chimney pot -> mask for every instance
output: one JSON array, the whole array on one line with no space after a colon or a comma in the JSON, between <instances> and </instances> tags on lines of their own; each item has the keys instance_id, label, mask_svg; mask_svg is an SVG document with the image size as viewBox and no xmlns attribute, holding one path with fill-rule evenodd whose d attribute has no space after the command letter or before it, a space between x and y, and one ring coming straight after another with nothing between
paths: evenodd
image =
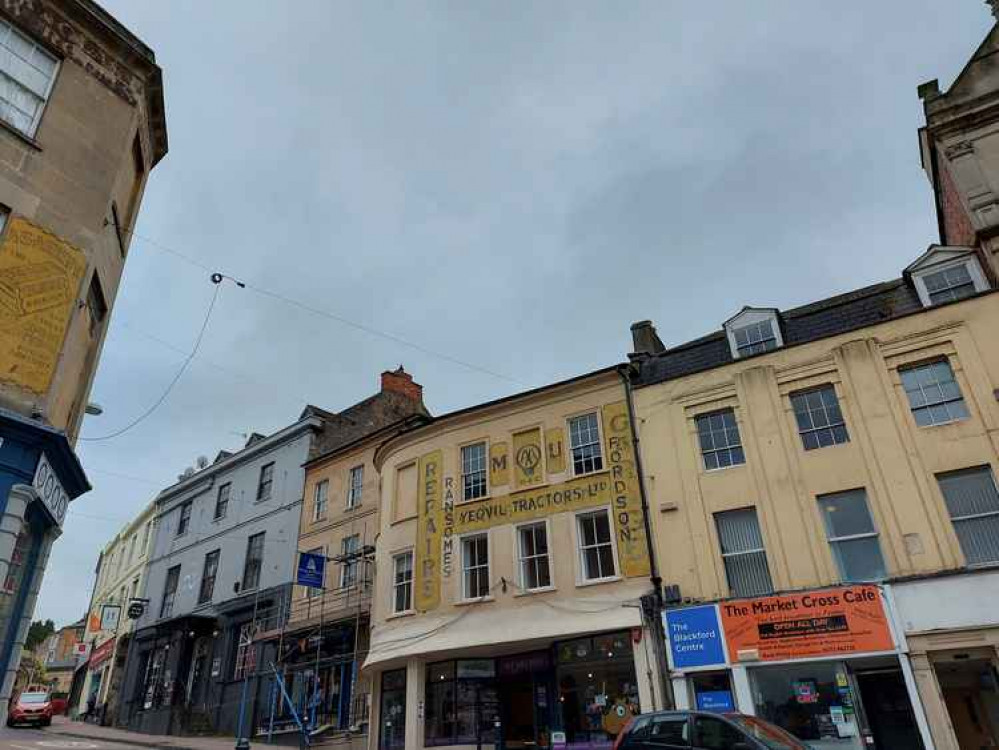
<instances>
[{"instance_id":1,"label":"chimney pot","mask_svg":"<svg viewBox=\"0 0 999 750\"><path fill-rule=\"evenodd\" d=\"M412 375L406 372L401 364L395 371L384 371L381 375L381 391L401 393L414 401L422 403L422 397L423 389L421 385L413 381Z\"/></svg>"},{"instance_id":2,"label":"chimney pot","mask_svg":"<svg viewBox=\"0 0 999 750\"><path fill-rule=\"evenodd\" d=\"M631 325L631 329L633 341L633 349L635 354L660 354L667 349L659 337L653 324L650 320L637 321Z\"/></svg>"}]
</instances>

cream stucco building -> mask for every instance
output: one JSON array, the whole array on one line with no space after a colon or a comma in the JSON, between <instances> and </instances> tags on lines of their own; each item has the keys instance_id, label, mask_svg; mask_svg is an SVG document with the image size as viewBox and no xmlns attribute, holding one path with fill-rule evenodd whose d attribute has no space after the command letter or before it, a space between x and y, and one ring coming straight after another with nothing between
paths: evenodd
<instances>
[{"instance_id":1,"label":"cream stucco building","mask_svg":"<svg viewBox=\"0 0 999 750\"><path fill-rule=\"evenodd\" d=\"M650 559L624 381L613 367L567 381L438 417L383 442L373 457L381 476L381 501L372 614L372 645L364 668L372 679L372 748L468 747L502 741L507 748L610 744L631 715L665 705L655 668L655 629L643 615L642 603L652 597L654 568Z\"/></svg>"},{"instance_id":2,"label":"cream stucco building","mask_svg":"<svg viewBox=\"0 0 999 750\"><path fill-rule=\"evenodd\" d=\"M128 651L129 643L135 620L127 616L129 604L143 597L155 516L155 502L150 502L144 509L104 546L100 554L84 639L90 645L84 680L77 710L80 714L87 710L88 702L92 697L96 706L107 706L108 722L112 724Z\"/></svg>"}]
</instances>

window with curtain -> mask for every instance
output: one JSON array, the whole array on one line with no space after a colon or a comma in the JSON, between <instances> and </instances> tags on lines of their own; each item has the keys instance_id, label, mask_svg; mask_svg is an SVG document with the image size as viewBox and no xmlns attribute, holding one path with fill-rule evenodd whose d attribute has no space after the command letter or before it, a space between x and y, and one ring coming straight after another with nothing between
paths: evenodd
<instances>
[{"instance_id":1,"label":"window with curtain","mask_svg":"<svg viewBox=\"0 0 999 750\"><path fill-rule=\"evenodd\" d=\"M732 596L741 597L758 596L772 593L773 589L764 546L755 508L743 509L716 513L715 518L727 579Z\"/></svg>"},{"instance_id":2,"label":"window with curtain","mask_svg":"<svg viewBox=\"0 0 999 750\"><path fill-rule=\"evenodd\" d=\"M818 500L830 546L842 581L875 581L885 578L885 566L878 540L878 534L869 511L865 491L860 489L820 496Z\"/></svg>"},{"instance_id":3,"label":"window with curtain","mask_svg":"<svg viewBox=\"0 0 999 750\"><path fill-rule=\"evenodd\" d=\"M969 413L952 369L948 361L940 360L909 367L899 370L899 375L917 425L922 426L937 425L968 418Z\"/></svg>"},{"instance_id":4,"label":"window with curtain","mask_svg":"<svg viewBox=\"0 0 999 750\"><path fill-rule=\"evenodd\" d=\"M956 533L968 565L976 565L999 562L999 494L991 469L987 466L973 468L937 475L938 482Z\"/></svg>"},{"instance_id":5,"label":"window with curtain","mask_svg":"<svg viewBox=\"0 0 999 750\"><path fill-rule=\"evenodd\" d=\"M6 21L0 20L0 119L32 138L35 134L46 102L49 97L58 67L58 59Z\"/></svg>"}]
</instances>

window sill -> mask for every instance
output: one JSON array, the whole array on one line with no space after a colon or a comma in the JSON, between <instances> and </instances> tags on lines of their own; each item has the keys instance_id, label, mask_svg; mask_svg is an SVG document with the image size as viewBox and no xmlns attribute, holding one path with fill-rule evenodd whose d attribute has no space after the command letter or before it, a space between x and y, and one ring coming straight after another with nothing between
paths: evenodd
<instances>
[{"instance_id":1,"label":"window sill","mask_svg":"<svg viewBox=\"0 0 999 750\"><path fill-rule=\"evenodd\" d=\"M0 119L0 129L5 131L14 136L38 152L44 151L39 142L32 137L21 131L4 121Z\"/></svg>"},{"instance_id":2,"label":"window sill","mask_svg":"<svg viewBox=\"0 0 999 750\"><path fill-rule=\"evenodd\" d=\"M578 473L578 474L571 471L571 469L566 469L570 479L579 479L591 477L602 474L608 473L608 469L606 467L588 472Z\"/></svg>"},{"instance_id":3,"label":"window sill","mask_svg":"<svg viewBox=\"0 0 999 750\"><path fill-rule=\"evenodd\" d=\"M310 523L313 525L321 523L326 522L328 519L326 515L317 518L313 518Z\"/></svg>"},{"instance_id":4,"label":"window sill","mask_svg":"<svg viewBox=\"0 0 999 750\"><path fill-rule=\"evenodd\" d=\"M955 425L969 420L971 417L965 417L927 425L922 425L916 424L917 428L922 429L932 429L938 427L943 427Z\"/></svg>"},{"instance_id":5,"label":"window sill","mask_svg":"<svg viewBox=\"0 0 999 750\"><path fill-rule=\"evenodd\" d=\"M578 581L576 584L577 588L593 586L618 582L623 579L620 575L613 576L596 579Z\"/></svg>"},{"instance_id":6,"label":"window sill","mask_svg":"<svg viewBox=\"0 0 999 750\"><path fill-rule=\"evenodd\" d=\"M212 519L212 523L217 523L225 519L226 515L224 513L223 515L215 517Z\"/></svg>"},{"instance_id":7,"label":"window sill","mask_svg":"<svg viewBox=\"0 0 999 750\"><path fill-rule=\"evenodd\" d=\"M386 621L405 618L414 616L417 614L415 610L408 610L401 612L395 612L385 617Z\"/></svg>"},{"instance_id":8,"label":"window sill","mask_svg":"<svg viewBox=\"0 0 999 750\"><path fill-rule=\"evenodd\" d=\"M363 504L359 503L358 504L345 506L345 512L349 512L357 510L361 508Z\"/></svg>"},{"instance_id":9,"label":"window sill","mask_svg":"<svg viewBox=\"0 0 999 750\"><path fill-rule=\"evenodd\" d=\"M468 606L481 603L494 602L495 598L490 595L488 596L480 597L469 599L462 599L453 603L453 606Z\"/></svg>"},{"instance_id":10,"label":"window sill","mask_svg":"<svg viewBox=\"0 0 999 750\"><path fill-rule=\"evenodd\" d=\"M703 469L703 473L707 474L711 474L721 472L732 469L740 468L745 466L746 462L736 464L732 464L728 466L713 468L710 469L706 468Z\"/></svg>"},{"instance_id":11,"label":"window sill","mask_svg":"<svg viewBox=\"0 0 999 750\"><path fill-rule=\"evenodd\" d=\"M519 590L513 595L516 597L524 597L557 591L558 590L556 586L549 586L540 588Z\"/></svg>"}]
</instances>

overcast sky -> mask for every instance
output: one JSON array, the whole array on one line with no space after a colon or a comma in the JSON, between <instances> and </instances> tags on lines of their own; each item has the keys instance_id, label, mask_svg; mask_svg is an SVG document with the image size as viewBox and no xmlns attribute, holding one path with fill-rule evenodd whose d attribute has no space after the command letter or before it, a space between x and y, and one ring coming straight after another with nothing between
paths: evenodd
<instances>
[{"instance_id":1,"label":"overcast sky","mask_svg":"<svg viewBox=\"0 0 999 750\"><path fill-rule=\"evenodd\" d=\"M162 408L121 438L78 447L94 490L72 503L63 535L54 548L35 617L71 622L86 611L99 547L198 456L239 447L250 430L269 433L293 421L307 402L337 411L375 392L380 371L402 364L424 385L427 406L438 414L623 360L632 321L651 317L668 345L714 330L745 303L787 308L895 276L937 237L931 195L918 161L917 130L922 121L916 85L936 77L946 88L990 28L991 16L982 0L715 2L300 2L103 0L110 11L155 50L164 74L170 152L150 177L136 232L220 271L506 377L487 375L233 286L224 286L198 356ZM193 344L213 291L206 272L138 238L133 243L92 396L105 414L87 419L82 435L101 436L126 424L158 398Z\"/></svg>"}]
</instances>

